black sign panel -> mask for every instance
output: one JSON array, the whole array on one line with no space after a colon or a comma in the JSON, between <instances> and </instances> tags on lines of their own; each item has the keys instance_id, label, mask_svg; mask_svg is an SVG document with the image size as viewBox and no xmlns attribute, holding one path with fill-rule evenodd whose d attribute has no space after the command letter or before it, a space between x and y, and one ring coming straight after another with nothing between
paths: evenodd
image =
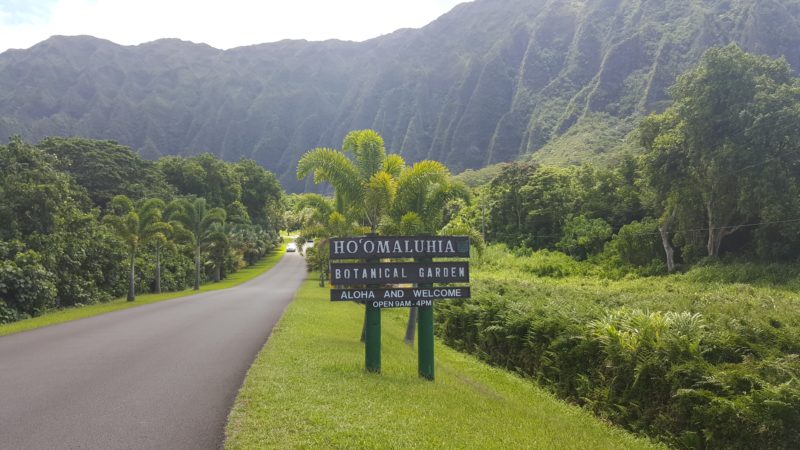
<instances>
[{"instance_id":1,"label":"black sign panel","mask_svg":"<svg viewBox=\"0 0 800 450\"><path fill-rule=\"evenodd\" d=\"M428 299L414 300L393 300L377 300L369 301L366 303L374 308L391 308L412 307L429 306L433 306L433 300Z\"/></svg>"},{"instance_id":2,"label":"black sign panel","mask_svg":"<svg viewBox=\"0 0 800 450\"><path fill-rule=\"evenodd\" d=\"M430 263L386 263L364 264L330 263L330 284L335 285L357 285L403 283L438 283L469 282L469 264L465 262L434 262Z\"/></svg>"},{"instance_id":3,"label":"black sign panel","mask_svg":"<svg viewBox=\"0 0 800 450\"><path fill-rule=\"evenodd\" d=\"M416 236L390 237L372 236L365 237L331 238L330 243L330 260L344 259L397 258L418 258L429 257L433 258L452 257L469 257L470 249L469 236Z\"/></svg>"},{"instance_id":4,"label":"black sign panel","mask_svg":"<svg viewBox=\"0 0 800 450\"><path fill-rule=\"evenodd\" d=\"M331 290L331 301L359 301L390 300L430 300L453 299L461 299L470 298L470 287L454 286L456 287L414 288L374 289L335 289Z\"/></svg>"}]
</instances>

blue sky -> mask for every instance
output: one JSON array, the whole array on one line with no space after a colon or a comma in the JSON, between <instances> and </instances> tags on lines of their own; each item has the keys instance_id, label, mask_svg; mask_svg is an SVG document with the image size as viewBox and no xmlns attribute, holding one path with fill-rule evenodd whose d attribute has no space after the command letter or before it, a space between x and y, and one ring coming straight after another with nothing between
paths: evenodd
<instances>
[{"instance_id":1,"label":"blue sky","mask_svg":"<svg viewBox=\"0 0 800 450\"><path fill-rule=\"evenodd\" d=\"M5 26L10 26L33 23L44 19L49 16L50 9L56 2L56 0L0 0L0 25Z\"/></svg>"},{"instance_id":2,"label":"blue sky","mask_svg":"<svg viewBox=\"0 0 800 450\"><path fill-rule=\"evenodd\" d=\"M71 35L88 34L126 45L133 45L161 38L178 38L195 42L203 42L218 48L226 48L289 39L323 40L332 38L359 41L389 33L399 28L417 28L425 25L466 0L227 0L223 1L189 0L0 0L0 52L10 48L27 48L53 35Z\"/></svg>"}]
</instances>

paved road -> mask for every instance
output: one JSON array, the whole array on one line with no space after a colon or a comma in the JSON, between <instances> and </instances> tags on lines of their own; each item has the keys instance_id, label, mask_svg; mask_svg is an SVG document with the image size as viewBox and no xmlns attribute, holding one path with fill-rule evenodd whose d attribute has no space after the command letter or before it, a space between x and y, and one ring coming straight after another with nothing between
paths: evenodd
<instances>
[{"instance_id":1,"label":"paved road","mask_svg":"<svg viewBox=\"0 0 800 450\"><path fill-rule=\"evenodd\" d=\"M287 254L271 271L235 288L148 305L0 338L0 448L17 450L32 449L214 449L221 447L226 417L246 372L306 274L304 260L297 254Z\"/></svg>"}]
</instances>

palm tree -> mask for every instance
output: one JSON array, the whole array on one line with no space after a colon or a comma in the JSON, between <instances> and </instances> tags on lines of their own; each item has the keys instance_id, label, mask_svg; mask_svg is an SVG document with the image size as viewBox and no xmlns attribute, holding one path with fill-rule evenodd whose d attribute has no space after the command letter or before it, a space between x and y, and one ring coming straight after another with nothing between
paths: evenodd
<instances>
[{"instance_id":1,"label":"palm tree","mask_svg":"<svg viewBox=\"0 0 800 450\"><path fill-rule=\"evenodd\" d=\"M342 151L326 148L318 148L305 153L298 163L297 176L299 180L313 173L315 183L329 182L335 190L337 212L353 218L368 225L372 234L376 234L381 219L393 201L396 190L396 178L405 165L400 155L387 155L382 137L374 130L360 130L348 133L343 142ZM365 319L361 340L364 341L367 312L365 308ZM354 155L352 160L347 157L346 152Z\"/></svg>"},{"instance_id":2,"label":"palm tree","mask_svg":"<svg viewBox=\"0 0 800 450\"><path fill-rule=\"evenodd\" d=\"M194 290L199 290L200 284L201 257L202 251L210 247L219 238L218 231L214 224L224 225L226 214L222 208L208 208L206 200L201 198L190 199L178 199L170 203L167 209L170 220L181 225L194 247L195 273Z\"/></svg>"},{"instance_id":3,"label":"palm tree","mask_svg":"<svg viewBox=\"0 0 800 450\"><path fill-rule=\"evenodd\" d=\"M318 148L305 153L298 163L297 175L299 180L313 173L315 183L329 182L335 190L337 211L369 226L372 234L377 231L381 218L393 200L396 189L396 178L405 164L399 155L387 155L385 149L383 140L378 133L372 130L362 130L349 132L343 142L342 151L328 148ZM348 158L348 153L353 155L353 159Z\"/></svg>"},{"instance_id":4,"label":"palm tree","mask_svg":"<svg viewBox=\"0 0 800 450\"><path fill-rule=\"evenodd\" d=\"M152 215L152 221L147 226L145 230L144 240L153 245L155 252L155 282L154 291L161 294L161 256L163 249L175 244L170 239L173 233L173 225L163 221L162 213L165 207L163 200L159 199L152 199L144 201L142 209Z\"/></svg>"},{"instance_id":5,"label":"palm tree","mask_svg":"<svg viewBox=\"0 0 800 450\"><path fill-rule=\"evenodd\" d=\"M458 199L470 200L470 192L465 185L452 181L449 171L444 165L437 161L425 160L403 170L398 178L396 196L389 212L392 223L389 227L400 228L404 218L409 221L415 215L421 223L417 227L416 232L434 234L445 225L444 220L444 214L445 208L450 201ZM412 212L412 216L406 216Z\"/></svg>"},{"instance_id":6,"label":"palm tree","mask_svg":"<svg viewBox=\"0 0 800 450\"><path fill-rule=\"evenodd\" d=\"M167 225L161 221L161 214L165 203L159 199L150 199L143 201L137 209L127 196L119 195L114 197L110 203L111 213L104 218L115 230L120 238L126 243L130 259L129 268L129 286L127 296L127 301L135 301L135 258L139 247L143 242L164 231ZM157 276L160 276L159 271L157 266ZM161 281L156 281L158 286Z\"/></svg>"},{"instance_id":7,"label":"palm tree","mask_svg":"<svg viewBox=\"0 0 800 450\"><path fill-rule=\"evenodd\" d=\"M228 237L231 230L223 223L211 223L203 239L203 249L209 253L211 262L213 269L212 281L216 283L220 281L224 276L224 269L225 259L230 246L230 242Z\"/></svg>"},{"instance_id":8,"label":"palm tree","mask_svg":"<svg viewBox=\"0 0 800 450\"><path fill-rule=\"evenodd\" d=\"M468 189L462 184L452 182L447 167L436 161L425 160L415 164L411 167L403 170L399 176L395 199L390 209L391 224L387 227L401 234L436 234L444 225L444 214L445 206L452 200L459 198L468 200L470 195ZM404 341L410 345L414 342L416 320L418 311L416 307L412 307L409 311L409 317Z\"/></svg>"}]
</instances>

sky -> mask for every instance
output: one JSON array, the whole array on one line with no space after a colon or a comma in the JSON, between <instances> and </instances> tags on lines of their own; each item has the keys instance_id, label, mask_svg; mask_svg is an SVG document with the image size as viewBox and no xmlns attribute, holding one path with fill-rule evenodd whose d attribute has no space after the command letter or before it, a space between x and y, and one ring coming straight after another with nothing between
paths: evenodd
<instances>
[{"instance_id":1,"label":"sky","mask_svg":"<svg viewBox=\"0 0 800 450\"><path fill-rule=\"evenodd\" d=\"M390 33L400 28L420 28L466 0L208 0L0 0L0 53L10 48L27 48L54 35L91 35L125 45L134 45L162 38L178 38L223 49L288 39L324 40L333 38L360 41Z\"/></svg>"}]
</instances>

